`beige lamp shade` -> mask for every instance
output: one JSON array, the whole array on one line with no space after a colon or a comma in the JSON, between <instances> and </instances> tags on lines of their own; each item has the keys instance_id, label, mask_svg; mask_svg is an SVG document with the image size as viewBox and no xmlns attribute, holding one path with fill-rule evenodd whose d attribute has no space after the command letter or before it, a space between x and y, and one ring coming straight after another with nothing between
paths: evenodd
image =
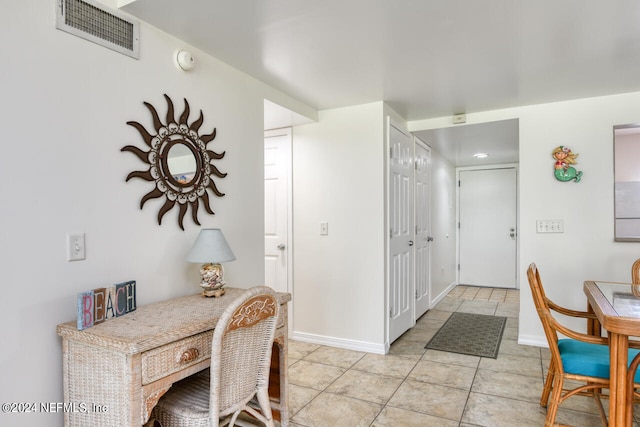
<instances>
[{"instance_id":1,"label":"beige lamp shade","mask_svg":"<svg viewBox=\"0 0 640 427\"><path fill-rule=\"evenodd\" d=\"M223 234L220 229L202 229L192 247L186 257L187 262L200 263L220 263L232 261L236 259Z\"/></svg>"}]
</instances>

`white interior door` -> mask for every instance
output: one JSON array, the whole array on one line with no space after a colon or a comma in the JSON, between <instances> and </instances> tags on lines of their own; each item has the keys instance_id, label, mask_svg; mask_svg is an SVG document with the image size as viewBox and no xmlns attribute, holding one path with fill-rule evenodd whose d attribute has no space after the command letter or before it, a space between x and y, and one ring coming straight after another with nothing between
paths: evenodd
<instances>
[{"instance_id":1,"label":"white interior door","mask_svg":"<svg viewBox=\"0 0 640 427\"><path fill-rule=\"evenodd\" d=\"M291 252L289 242L290 191L291 159L291 132L288 128L265 132L264 170L265 228L265 285L281 292L290 292L289 285L289 262Z\"/></svg>"},{"instance_id":2,"label":"white interior door","mask_svg":"<svg viewBox=\"0 0 640 427\"><path fill-rule=\"evenodd\" d=\"M430 242L432 241L430 225L430 204L431 182L431 157L430 148L416 137L415 151L415 246L415 316L416 320L430 308Z\"/></svg>"},{"instance_id":3,"label":"white interior door","mask_svg":"<svg viewBox=\"0 0 640 427\"><path fill-rule=\"evenodd\" d=\"M389 304L389 344L414 325L415 321L414 314L414 255L413 246L414 226L413 197L414 185L413 170L414 166L413 155L413 143L411 137L398 129L394 125L389 125L389 145L390 151L389 174L389 252L388 278L389 292L388 298Z\"/></svg>"},{"instance_id":4,"label":"white interior door","mask_svg":"<svg viewBox=\"0 0 640 427\"><path fill-rule=\"evenodd\" d=\"M512 288L516 288L517 210L517 197L516 168L504 168L473 170L464 170L459 172L459 284Z\"/></svg>"}]
</instances>

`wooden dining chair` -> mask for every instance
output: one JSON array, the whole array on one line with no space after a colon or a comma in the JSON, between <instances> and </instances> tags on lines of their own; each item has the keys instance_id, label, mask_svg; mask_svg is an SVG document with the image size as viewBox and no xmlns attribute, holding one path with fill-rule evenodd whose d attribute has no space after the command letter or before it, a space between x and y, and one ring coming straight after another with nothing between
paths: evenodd
<instances>
[{"instance_id":1,"label":"wooden dining chair","mask_svg":"<svg viewBox=\"0 0 640 427\"><path fill-rule=\"evenodd\" d=\"M224 425L235 426L241 412L246 412L266 426L274 427L268 389L272 348L279 308L275 292L270 287L258 286L247 291L229 305L220 318L214 330L212 342L211 363L210 368L176 383L160 400L152 412L149 425L160 425L164 427L204 426L213 427Z\"/></svg>"},{"instance_id":2,"label":"wooden dining chair","mask_svg":"<svg viewBox=\"0 0 640 427\"><path fill-rule=\"evenodd\" d=\"M557 304L547 297L539 275L539 271L533 263L531 268L536 283L540 285L536 287L537 294L539 293L541 301L550 311L558 313L565 316L576 318L583 318L589 321L598 320L595 314L591 312L582 311L570 309ZM550 362L550 366L548 370L543 389L540 402L540 406L547 407L548 402L553 383L554 374L555 370L552 367L554 362L553 357Z\"/></svg>"},{"instance_id":3,"label":"wooden dining chair","mask_svg":"<svg viewBox=\"0 0 640 427\"><path fill-rule=\"evenodd\" d=\"M638 390L637 384L635 384L630 380L637 377L637 373L640 362L640 353L631 359L627 375L627 381L628 387L627 394L628 398L627 401L628 411L632 412L627 416L631 419L633 406L633 401L640 401L640 393ZM640 258L632 264L631 271L632 285L640 285ZM636 286L632 286L632 293L637 297L640 295L640 289ZM636 339L630 342L630 345L640 348L640 342Z\"/></svg>"},{"instance_id":4,"label":"wooden dining chair","mask_svg":"<svg viewBox=\"0 0 640 427\"><path fill-rule=\"evenodd\" d=\"M560 324L552 314L552 310L560 312L557 304L551 305L545 294L536 265L532 263L527 270L527 274L534 302L545 332L551 354L551 360L540 403L542 407L547 407L546 426L556 426L555 420L559 406L567 399L576 395L590 396L595 398L603 425L607 426L607 419L600 399L601 395L601 390L609 387L609 356L608 339L601 337L579 333ZM578 386L569 389L567 380L578 382ZM562 308L566 312L575 314L579 312ZM559 339L557 334L561 334L569 338ZM590 313L582 312L584 315L576 317L587 317Z\"/></svg>"}]
</instances>

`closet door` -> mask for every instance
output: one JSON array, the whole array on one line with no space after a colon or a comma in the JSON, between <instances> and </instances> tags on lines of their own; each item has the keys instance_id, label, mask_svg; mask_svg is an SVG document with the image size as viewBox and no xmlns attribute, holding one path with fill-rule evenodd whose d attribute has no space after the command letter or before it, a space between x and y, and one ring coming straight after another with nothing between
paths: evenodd
<instances>
[{"instance_id":1,"label":"closet door","mask_svg":"<svg viewBox=\"0 0 640 427\"><path fill-rule=\"evenodd\" d=\"M431 235L430 218L431 169L431 154L428 146L416 138L415 143L415 234L414 239L415 245L415 320L423 315L430 307L430 248L432 239Z\"/></svg>"},{"instance_id":2,"label":"closet door","mask_svg":"<svg viewBox=\"0 0 640 427\"><path fill-rule=\"evenodd\" d=\"M415 324L414 265L414 233L415 229L413 205L414 201L414 169L413 142L411 136L390 123L388 127L388 137L390 153L389 170L389 195L388 199L389 227L388 292L389 312L389 326L388 335L390 344Z\"/></svg>"}]
</instances>

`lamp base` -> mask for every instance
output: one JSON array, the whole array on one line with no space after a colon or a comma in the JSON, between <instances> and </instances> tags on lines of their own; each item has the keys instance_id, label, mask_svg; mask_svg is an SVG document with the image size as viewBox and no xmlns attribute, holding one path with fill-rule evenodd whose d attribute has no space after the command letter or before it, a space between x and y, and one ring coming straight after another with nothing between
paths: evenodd
<instances>
[{"instance_id":1,"label":"lamp base","mask_svg":"<svg viewBox=\"0 0 640 427\"><path fill-rule=\"evenodd\" d=\"M200 270L200 276L202 280L200 284L204 290L208 291L212 291L224 288L225 283L223 278L224 276L224 269L221 264L208 262L210 263L203 264Z\"/></svg>"},{"instance_id":2,"label":"lamp base","mask_svg":"<svg viewBox=\"0 0 640 427\"><path fill-rule=\"evenodd\" d=\"M223 288L217 288L219 289L214 289L210 290L204 289L202 295L205 297L220 297L225 294L225 289Z\"/></svg>"}]
</instances>

